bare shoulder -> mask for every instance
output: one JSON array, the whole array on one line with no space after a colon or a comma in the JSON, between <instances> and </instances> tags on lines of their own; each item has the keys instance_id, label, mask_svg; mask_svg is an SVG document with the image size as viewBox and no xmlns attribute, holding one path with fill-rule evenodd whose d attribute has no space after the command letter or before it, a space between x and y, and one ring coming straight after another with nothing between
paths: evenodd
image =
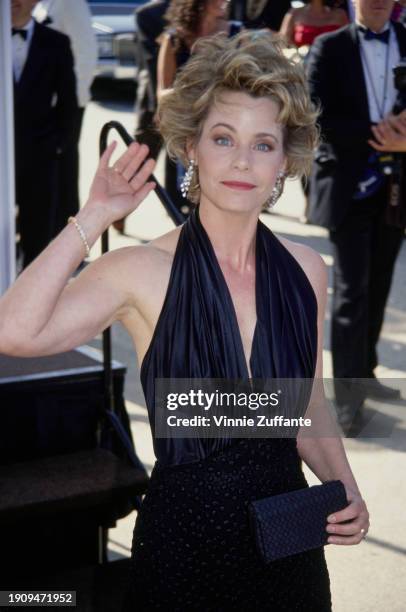
<instances>
[{"instance_id":1,"label":"bare shoulder","mask_svg":"<svg viewBox=\"0 0 406 612\"><path fill-rule=\"evenodd\" d=\"M147 310L151 308L151 304L162 303L169 280L170 272L181 228L177 228L153 240L147 244L121 248L106 254L96 262L98 270L107 269L104 274L108 276L111 286L115 286L119 291L126 295L126 303L130 310L134 308L143 316Z\"/></svg>"},{"instance_id":2,"label":"bare shoulder","mask_svg":"<svg viewBox=\"0 0 406 612\"><path fill-rule=\"evenodd\" d=\"M328 275L327 274L327 267L323 259L317 251L307 246L278 236L277 238L296 260L302 268L312 286L317 298L318 302L324 302L326 295Z\"/></svg>"}]
</instances>

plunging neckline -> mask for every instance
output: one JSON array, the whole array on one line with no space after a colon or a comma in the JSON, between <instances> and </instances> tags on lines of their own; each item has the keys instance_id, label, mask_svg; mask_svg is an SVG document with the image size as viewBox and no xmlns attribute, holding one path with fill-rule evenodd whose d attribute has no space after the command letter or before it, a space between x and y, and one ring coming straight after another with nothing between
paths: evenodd
<instances>
[{"instance_id":1,"label":"plunging neckline","mask_svg":"<svg viewBox=\"0 0 406 612\"><path fill-rule=\"evenodd\" d=\"M259 267L259 242L258 238L260 221L258 219L255 240L255 305L256 319L248 358L248 362L245 354L241 331L239 326L237 314L230 290L224 274L222 270L213 246L209 237L200 219L199 210L199 206L195 210L196 219L201 231L201 233L204 238L211 253L220 282L223 286L224 291L228 304L228 308L231 313L231 318L239 347L242 357L242 361L244 365L245 374L247 379L252 379L253 375L252 364L253 362L258 325L258 311L259 289L258 273Z\"/></svg>"}]
</instances>

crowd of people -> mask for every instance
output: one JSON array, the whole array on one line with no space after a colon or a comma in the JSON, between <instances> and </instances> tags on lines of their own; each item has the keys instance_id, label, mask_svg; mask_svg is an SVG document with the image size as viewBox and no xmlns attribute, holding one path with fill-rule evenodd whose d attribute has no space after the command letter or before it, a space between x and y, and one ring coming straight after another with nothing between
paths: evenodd
<instances>
[{"instance_id":1,"label":"crowd of people","mask_svg":"<svg viewBox=\"0 0 406 612\"><path fill-rule=\"evenodd\" d=\"M337 418L345 433L362 423L365 398L398 399L401 393L376 379L377 349L394 269L406 228L406 91L406 39L403 4L387 0L353 0L344 3L312 0L296 10L280 1L156 0L136 10L139 75L136 140L112 166L113 142L102 156L87 202L80 210L77 196L78 140L91 77L90 63L81 68L79 47L62 18L47 12L50 25L39 24L30 17L35 0L12 0L16 138L16 189L24 270L0 302L0 352L31 357L65 351L90 340L113 322L120 320L135 343L153 435L155 419L155 379L160 378L323 378L323 331L327 286L326 265L313 249L275 236L258 215L273 208L283 190L286 177L308 177L308 220L327 229L334 253L331 339ZM358 545L369 531L369 514L348 462L334 422L329 420L322 392L313 392L309 406L321 414L325 435L292 439L154 439L155 464L149 489L137 518L127 610L190 609L293 609L331 610L329 579L322 547L263 566L254 549L246 515L248 501L307 487L299 462L304 461L322 482L342 480L348 505L327 518L328 543ZM112 225L123 232L125 220L156 186L149 178L162 145L166 146L165 186L186 222L147 245L114 251L91 263L70 283L71 276L102 232ZM286 47L309 47L304 67L286 55ZM94 62L93 41L83 55ZM61 186L68 184L67 198L60 197ZM88 8L80 23L89 24Z\"/></svg>"}]
</instances>

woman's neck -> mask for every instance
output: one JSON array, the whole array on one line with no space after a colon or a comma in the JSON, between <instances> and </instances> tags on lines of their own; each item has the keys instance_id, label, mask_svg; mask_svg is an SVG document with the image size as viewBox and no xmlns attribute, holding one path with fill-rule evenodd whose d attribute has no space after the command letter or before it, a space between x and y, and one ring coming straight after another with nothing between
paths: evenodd
<instances>
[{"instance_id":1,"label":"woman's neck","mask_svg":"<svg viewBox=\"0 0 406 612\"><path fill-rule=\"evenodd\" d=\"M242 273L255 266L255 252L256 234L258 222L258 211L253 211L250 213L241 213L233 211L222 210L216 207L211 204L207 206L199 204L199 218L208 236L219 261L225 263L236 271Z\"/></svg>"}]
</instances>

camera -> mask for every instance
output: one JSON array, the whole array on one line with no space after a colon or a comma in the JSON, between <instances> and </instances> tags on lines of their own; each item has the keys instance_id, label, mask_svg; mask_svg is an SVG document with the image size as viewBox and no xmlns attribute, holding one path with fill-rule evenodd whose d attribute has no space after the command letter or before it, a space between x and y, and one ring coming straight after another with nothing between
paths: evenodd
<instances>
[{"instance_id":1,"label":"camera","mask_svg":"<svg viewBox=\"0 0 406 612\"><path fill-rule=\"evenodd\" d=\"M393 68L394 85L398 93L392 112L396 115L406 109L406 57L402 57L398 65ZM377 164L383 174L390 175L400 171L399 168L399 160L397 156L393 154L388 154L382 153L377 156Z\"/></svg>"},{"instance_id":2,"label":"camera","mask_svg":"<svg viewBox=\"0 0 406 612\"><path fill-rule=\"evenodd\" d=\"M402 57L398 65L393 68L394 82L395 88L397 89L398 93L393 110L393 114L399 114L402 110L406 109L406 57Z\"/></svg>"}]
</instances>

